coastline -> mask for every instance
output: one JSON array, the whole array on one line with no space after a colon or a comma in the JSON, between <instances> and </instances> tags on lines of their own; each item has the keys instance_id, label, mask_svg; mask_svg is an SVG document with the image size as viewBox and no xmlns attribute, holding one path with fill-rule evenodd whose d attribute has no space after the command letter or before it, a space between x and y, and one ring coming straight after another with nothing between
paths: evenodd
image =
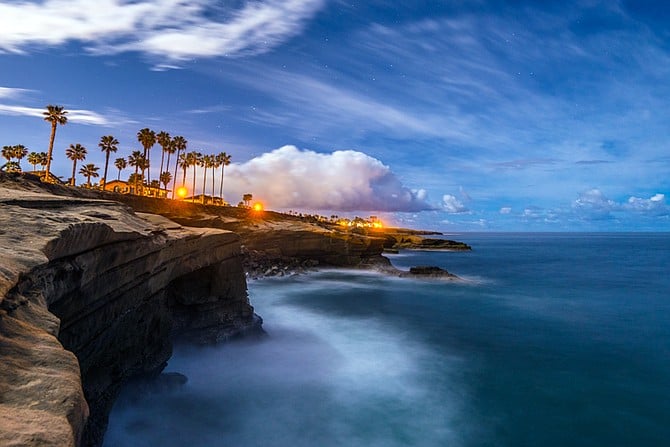
<instances>
[{"instance_id":1,"label":"coastline","mask_svg":"<svg viewBox=\"0 0 670 447\"><path fill-rule=\"evenodd\" d=\"M357 229L345 231L335 225L269 211L258 214L249 209L195 204L45 184L0 173L0 205L6 218L0 236L0 249L9 262L0 273L0 355L5 360L30 358L29 354L10 347L18 337L32 336L47 337L58 355L70 356L66 373L57 357L43 358L42 363L56 362L51 373L69 383L26 376L9 361L3 361L3 389L16 388L18 383L38 381L41 385L23 393L12 393L3 405L2 413L24 414L20 421L5 418L0 425L0 441L25 445L98 446L104 435L108 414L120 387L129 379L158 377L171 355L171 338L201 343L213 343L261 331L262 318L254 313L246 291L246 280L271 276L283 276L325 268L356 268L398 277L458 279L446 271L430 269L414 274L395 268L382 253L389 244L408 237L420 245L424 235L436 234L406 229L370 232ZM58 399L44 402L46 412L39 417L22 412L54 386L58 388ZM23 328L18 332L8 329L17 322ZM56 425L67 431L48 429ZM70 400L76 404L61 405Z\"/></svg>"}]
</instances>

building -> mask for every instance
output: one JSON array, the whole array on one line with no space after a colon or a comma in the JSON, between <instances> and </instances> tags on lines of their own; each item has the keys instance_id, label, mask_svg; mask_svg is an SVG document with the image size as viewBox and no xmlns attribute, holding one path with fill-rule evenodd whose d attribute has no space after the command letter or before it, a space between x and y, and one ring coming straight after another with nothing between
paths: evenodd
<instances>
[{"instance_id":1,"label":"building","mask_svg":"<svg viewBox=\"0 0 670 447\"><path fill-rule=\"evenodd\" d=\"M107 182L104 186L104 190L125 194L135 194L135 186L133 183L129 183L125 181L115 180ZM162 198L167 198L170 190L145 185L138 183L138 195L149 197Z\"/></svg>"}]
</instances>

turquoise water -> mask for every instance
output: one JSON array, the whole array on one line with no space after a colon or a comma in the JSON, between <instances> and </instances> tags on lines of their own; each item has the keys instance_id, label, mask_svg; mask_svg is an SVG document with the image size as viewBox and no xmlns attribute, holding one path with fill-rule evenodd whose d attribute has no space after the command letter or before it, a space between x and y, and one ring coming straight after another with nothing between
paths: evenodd
<instances>
[{"instance_id":1,"label":"turquoise water","mask_svg":"<svg viewBox=\"0 0 670 447\"><path fill-rule=\"evenodd\" d=\"M350 271L326 271L295 277L251 282L250 296L269 336L262 341L234 343L212 348L178 348L167 369L185 374L190 380L181 390L138 396L129 389L114 408L105 446L433 446L670 446L670 234L467 234L454 237L474 246L470 253L406 252L391 257L396 266L438 265L466 279L464 283L425 282Z\"/></svg>"}]
</instances>

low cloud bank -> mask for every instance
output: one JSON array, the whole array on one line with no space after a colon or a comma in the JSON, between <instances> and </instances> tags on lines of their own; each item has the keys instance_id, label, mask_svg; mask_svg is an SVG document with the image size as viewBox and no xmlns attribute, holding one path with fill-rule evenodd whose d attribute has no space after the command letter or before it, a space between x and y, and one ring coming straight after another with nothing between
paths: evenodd
<instances>
[{"instance_id":1,"label":"low cloud bank","mask_svg":"<svg viewBox=\"0 0 670 447\"><path fill-rule=\"evenodd\" d=\"M252 193L254 197L266 202L273 209L296 209L350 211L412 212L433 209L426 201L425 190L411 190L404 186L390 169L380 161L363 153L349 150L324 154L289 146L285 146L240 164L232 164L226 172L225 181L225 194L230 202L235 202L246 193Z\"/></svg>"}]
</instances>

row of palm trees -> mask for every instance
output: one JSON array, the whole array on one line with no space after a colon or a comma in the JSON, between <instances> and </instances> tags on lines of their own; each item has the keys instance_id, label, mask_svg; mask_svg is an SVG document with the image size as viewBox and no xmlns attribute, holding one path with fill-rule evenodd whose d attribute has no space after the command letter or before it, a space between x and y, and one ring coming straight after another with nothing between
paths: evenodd
<instances>
[{"instance_id":1,"label":"row of palm trees","mask_svg":"<svg viewBox=\"0 0 670 447\"><path fill-rule=\"evenodd\" d=\"M2 157L6 159L8 162L4 164L3 169L9 172L17 171L21 171L20 160L24 158L29 152L27 148L23 145L16 145L12 146L3 146L1 153ZM28 162L32 163L29 155ZM15 157L17 161L12 161ZM47 153L44 153L45 158Z\"/></svg>"},{"instance_id":2,"label":"row of palm trees","mask_svg":"<svg viewBox=\"0 0 670 447\"><path fill-rule=\"evenodd\" d=\"M211 184L211 197L215 198L215 170L221 167L221 174L218 197L223 201L224 170L231 162L231 156L224 152L214 155L204 155L196 151L186 152L188 141L182 136L171 137L167 131L155 132L148 128L143 128L137 134L137 138L144 151L133 151L128 159L118 158L113 162L119 172L116 180L120 180L121 171L129 166L134 167L135 171L129 178L129 182L135 185L135 194L140 191L139 184L160 188L161 183L167 188L172 180L172 199L175 195L177 173L179 168L183 169L182 185L185 185L187 168L193 167L193 179L192 196L194 201L196 181L196 166L204 168L202 202L205 203L207 174L208 170L212 169ZM2 154L8 161L4 170L20 170L20 160L28 155L28 162L33 165L33 171L38 164L44 167L44 179L49 182L51 163L53 159L53 148L57 127L68 123L67 112L62 106L48 105L43 113L45 121L51 123L51 129L48 153L29 152L23 145L3 146ZM105 165L100 184L105 186L107 179L110 155L118 150L119 141L112 135L101 136L98 146L105 155ZM86 160L87 148L77 143L69 146L65 152L67 158L73 161L72 175L70 179L70 185L74 186L77 162ZM159 179L152 181L150 177L150 168L151 149L157 144L162 147ZM99 168L93 164L86 164L80 168L79 173L87 178L87 185L91 187L91 178L99 178ZM170 171L171 156L175 154L176 162L174 168L174 176ZM147 172L146 183L143 181ZM17 161L13 162L14 157Z\"/></svg>"}]
</instances>

